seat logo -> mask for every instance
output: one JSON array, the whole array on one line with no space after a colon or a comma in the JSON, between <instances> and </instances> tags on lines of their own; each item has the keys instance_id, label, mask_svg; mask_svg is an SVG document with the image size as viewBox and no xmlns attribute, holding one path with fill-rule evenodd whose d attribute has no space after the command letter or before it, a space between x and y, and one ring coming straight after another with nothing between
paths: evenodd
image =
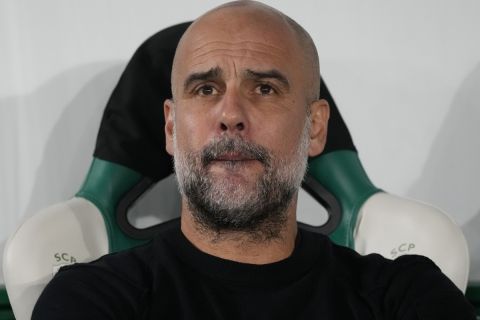
<instances>
[{"instance_id":1,"label":"seat logo","mask_svg":"<svg viewBox=\"0 0 480 320\"><path fill-rule=\"evenodd\" d=\"M390 251L391 258L394 259L397 257L402 255L409 254L411 250L412 250L415 248L415 244L413 243L403 243L398 246L394 248Z\"/></svg>"},{"instance_id":2,"label":"seat logo","mask_svg":"<svg viewBox=\"0 0 480 320\"><path fill-rule=\"evenodd\" d=\"M64 266L72 264L77 262L77 259L72 255L68 253L64 252L58 252L54 254L54 256L55 262L53 266L52 275L55 275L59 270L62 266Z\"/></svg>"}]
</instances>

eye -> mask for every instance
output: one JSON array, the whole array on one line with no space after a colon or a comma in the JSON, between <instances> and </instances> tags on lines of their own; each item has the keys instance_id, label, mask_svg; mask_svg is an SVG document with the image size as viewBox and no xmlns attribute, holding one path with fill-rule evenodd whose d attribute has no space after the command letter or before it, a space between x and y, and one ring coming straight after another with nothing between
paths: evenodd
<instances>
[{"instance_id":1,"label":"eye","mask_svg":"<svg viewBox=\"0 0 480 320\"><path fill-rule=\"evenodd\" d=\"M211 85L203 85L197 89L196 92L198 95L203 96L209 96L217 94L219 92Z\"/></svg>"},{"instance_id":2,"label":"eye","mask_svg":"<svg viewBox=\"0 0 480 320\"><path fill-rule=\"evenodd\" d=\"M267 84L259 84L261 85L257 86L255 90L258 94L263 95L270 95L274 93L275 93L275 91L272 86L271 86Z\"/></svg>"}]
</instances>

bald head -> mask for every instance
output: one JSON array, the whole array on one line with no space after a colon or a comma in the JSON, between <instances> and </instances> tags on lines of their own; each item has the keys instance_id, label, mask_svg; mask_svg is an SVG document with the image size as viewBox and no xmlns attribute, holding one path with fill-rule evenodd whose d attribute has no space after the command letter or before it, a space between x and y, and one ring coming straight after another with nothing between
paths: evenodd
<instances>
[{"instance_id":1,"label":"bald head","mask_svg":"<svg viewBox=\"0 0 480 320\"><path fill-rule=\"evenodd\" d=\"M276 9L255 1L234 1L217 7L201 16L190 26L182 37L177 48L172 70L172 87L174 100L179 84L176 78L180 67L192 52L192 46L196 46L193 50L201 50L202 42L213 41L218 36L219 41L230 39L242 42L247 47L252 40L252 34L259 38L267 45L273 45L284 50L278 53L288 55L293 67L302 69L305 87L305 98L308 103L318 99L320 80L318 53L312 39L306 30L292 19Z\"/></svg>"}]
</instances>

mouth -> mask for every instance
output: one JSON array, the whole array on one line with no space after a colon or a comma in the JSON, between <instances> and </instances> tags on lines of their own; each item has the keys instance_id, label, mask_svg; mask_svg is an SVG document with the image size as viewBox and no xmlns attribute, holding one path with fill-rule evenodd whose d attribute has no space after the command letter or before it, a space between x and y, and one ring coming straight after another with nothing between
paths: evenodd
<instances>
[{"instance_id":1,"label":"mouth","mask_svg":"<svg viewBox=\"0 0 480 320\"><path fill-rule=\"evenodd\" d=\"M256 167L260 167L264 168L268 167L270 158L268 152L265 148L255 144L237 139L226 137L220 140L212 142L202 150L201 158L201 164L205 169L214 168L222 170L222 168L230 171L235 170L242 170L247 167L252 169Z\"/></svg>"},{"instance_id":2,"label":"mouth","mask_svg":"<svg viewBox=\"0 0 480 320\"><path fill-rule=\"evenodd\" d=\"M227 172L234 173L239 173L244 170L249 169L253 169L262 164L260 160L250 155L234 152L226 152L218 155L209 161L208 166L215 171L219 170L222 171L226 170Z\"/></svg>"},{"instance_id":3,"label":"mouth","mask_svg":"<svg viewBox=\"0 0 480 320\"><path fill-rule=\"evenodd\" d=\"M240 169L252 165L260 161L259 160L251 156L239 153L231 152L227 153L223 153L218 155L212 159L209 164L211 166L217 166L225 168L231 170Z\"/></svg>"},{"instance_id":4,"label":"mouth","mask_svg":"<svg viewBox=\"0 0 480 320\"><path fill-rule=\"evenodd\" d=\"M249 161L258 160L253 157L249 156L239 153L234 152L230 152L228 153L224 153L219 155L212 160L215 161L221 161L234 162Z\"/></svg>"}]
</instances>

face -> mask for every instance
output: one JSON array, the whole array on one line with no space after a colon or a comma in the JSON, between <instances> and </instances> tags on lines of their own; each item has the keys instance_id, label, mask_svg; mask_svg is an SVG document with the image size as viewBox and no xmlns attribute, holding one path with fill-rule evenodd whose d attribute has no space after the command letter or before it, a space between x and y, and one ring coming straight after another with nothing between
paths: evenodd
<instances>
[{"instance_id":1,"label":"face","mask_svg":"<svg viewBox=\"0 0 480 320\"><path fill-rule=\"evenodd\" d=\"M230 17L228 27L217 28L226 15L220 15L197 25L185 36L178 48L172 79L174 101L165 102L167 150L174 155L176 171L181 191L190 210L199 222L210 229L248 231L266 223L271 231L284 222L287 209L296 195L304 174L308 154L317 151L311 148L312 129L316 133L319 122L308 116L311 106L306 97L308 86L303 67L301 49L290 30L274 21L257 19L250 14L244 17L240 16Z\"/></svg>"}]
</instances>

